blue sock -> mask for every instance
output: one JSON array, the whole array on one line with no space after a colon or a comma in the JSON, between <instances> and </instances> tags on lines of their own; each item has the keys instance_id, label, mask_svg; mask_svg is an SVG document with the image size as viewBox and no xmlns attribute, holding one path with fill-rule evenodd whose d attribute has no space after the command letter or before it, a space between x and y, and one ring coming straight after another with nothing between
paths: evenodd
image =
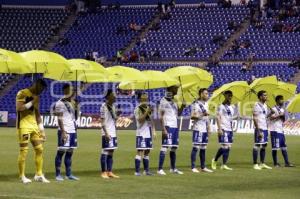
<instances>
[{"instance_id":1,"label":"blue sock","mask_svg":"<svg viewBox=\"0 0 300 199\"><path fill-rule=\"evenodd\" d=\"M277 150L272 150L273 164L276 165L278 164L277 157Z\"/></svg>"},{"instance_id":2,"label":"blue sock","mask_svg":"<svg viewBox=\"0 0 300 199\"><path fill-rule=\"evenodd\" d=\"M257 164L258 154L258 150L255 148L253 148L253 164Z\"/></svg>"},{"instance_id":3,"label":"blue sock","mask_svg":"<svg viewBox=\"0 0 300 199\"><path fill-rule=\"evenodd\" d=\"M266 152L265 148L261 148L260 153L260 159L261 163L264 163L265 157L265 152Z\"/></svg>"},{"instance_id":4,"label":"blue sock","mask_svg":"<svg viewBox=\"0 0 300 199\"><path fill-rule=\"evenodd\" d=\"M224 153L223 151L223 165L227 165L226 164L228 160L229 154L229 149L223 149Z\"/></svg>"},{"instance_id":5,"label":"blue sock","mask_svg":"<svg viewBox=\"0 0 300 199\"><path fill-rule=\"evenodd\" d=\"M147 172L149 172L149 156L144 156L143 161L144 170Z\"/></svg>"},{"instance_id":6,"label":"blue sock","mask_svg":"<svg viewBox=\"0 0 300 199\"><path fill-rule=\"evenodd\" d=\"M135 169L136 173L140 173L140 166L141 160L141 156L137 155L136 154L135 161Z\"/></svg>"},{"instance_id":7,"label":"blue sock","mask_svg":"<svg viewBox=\"0 0 300 199\"><path fill-rule=\"evenodd\" d=\"M59 151L58 149L55 159L55 166L56 176L59 176L61 173L61 168L62 158L64 154L64 151Z\"/></svg>"},{"instance_id":8,"label":"blue sock","mask_svg":"<svg viewBox=\"0 0 300 199\"><path fill-rule=\"evenodd\" d=\"M215 161L219 161L217 160L222 156L224 151L223 148L219 148L219 151L218 149L217 153L215 157Z\"/></svg>"},{"instance_id":9,"label":"blue sock","mask_svg":"<svg viewBox=\"0 0 300 199\"><path fill-rule=\"evenodd\" d=\"M170 151L170 163L171 169L175 169L176 168L176 164L175 166L176 162L176 152L174 151Z\"/></svg>"},{"instance_id":10,"label":"blue sock","mask_svg":"<svg viewBox=\"0 0 300 199\"><path fill-rule=\"evenodd\" d=\"M287 150L282 150L282 154L286 165L290 164L288 158Z\"/></svg>"},{"instance_id":11,"label":"blue sock","mask_svg":"<svg viewBox=\"0 0 300 199\"><path fill-rule=\"evenodd\" d=\"M107 155L107 171L110 172L112 171L113 163L113 156L111 155Z\"/></svg>"},{"instance_id":12,"label":"blue sock","mask_svg":"<svg viewBox=\"0 0 300 199\"><path fill-rule=\"evenodd\" d=\"M72 160L73 151L67 151L65 155L65 159L64 160L66 172L66 176L70 176L72 174L71 170Z\"/></svg>"},{"instance_id":13,"label":"blue sock","mask_svg":"<svg viewBox=\"0 0 300 199\"><path fill-rule=\"evenodd\" d=\"M193 147L191 154L191 167L192 169L195 168L196 155L197 155L198 149L195 147Z\"/></svg>"},{"instance_id":14,"label":"blue sock","mask_svg":"<svg viewBox=\"0 0 300 199\"><path fill-rule=\"evenodd\" d=\"M163 165L164 163L166 151L160 151L159 161L159 165L158 170L159 170L163 169Z\"/></svg>"},{"instance_id":15,"label":"blue sock","mask_svg":"<svg viewBox=\"0 0 300 199\"><path fill-rule=\"evenodd\" d=\"M102 172L106 172L107 170L107 164L106 163L107 159L107 155L105 154L101 154L100 161L101 168Z\"/></svg>"},{"instance_id":16,"label":"blue sock","mask_svg":"<svg viewBox=\"0 0 300 199\"><path fill-rule=\"evenodd\" d=\"M206 149L200 149L200 155L199 153L200 157L200 163L201 169L203 169L207 166L205 166L205 162L206 156L205 158L206 154Z\"/></svg>"}]
</instances>

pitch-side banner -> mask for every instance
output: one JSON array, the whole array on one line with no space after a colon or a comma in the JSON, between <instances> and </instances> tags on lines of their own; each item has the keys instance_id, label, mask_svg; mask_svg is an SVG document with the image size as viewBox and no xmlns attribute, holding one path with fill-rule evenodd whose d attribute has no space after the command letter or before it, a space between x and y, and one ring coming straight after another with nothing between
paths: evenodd
<instances>
[{"instance_id":1,"label":"pitch-side banner","mask_svg":"<svg viewBox=\"0 0 300 199\"><path fill-rule=\"evenodd\" d=\"M95 128L101 129L100 117L96 115L85 115L78 118L77 122L78 128ZM252 119L239 119L241 120L236 120L232 123L234 131L238 133L254 133L254 124ZM125 130L136 130L136 123L134 119L125 117L120 117L117 121L116 125L118 129ZM290 120L285 123L285 127L284 129L286 134L295 135L300 135L300 120L293 119L295 120ZM43 118L44 126L49 128L53 127L57 127L58 124L57 117L49 115L44 115ZM193 121L189 119L180 118L178 122L181 130L184 131L190 131L193 125ZM212 132L217 132L217 124L215 119L211 119L210 122ZM155 125L157 130L161 130L161 125L159 120L155 120Z\"/></svg>"},{"instance_id":2,"label":"pitch-side banner","mask_svg":"<svg viewBox=\"0 0 300 199\"><path fill-rule=\"evenodd\" d=\"M8 112L6 111L0 111L0 123L7 123L8 121Z\"/></svg>"}]
</instances>

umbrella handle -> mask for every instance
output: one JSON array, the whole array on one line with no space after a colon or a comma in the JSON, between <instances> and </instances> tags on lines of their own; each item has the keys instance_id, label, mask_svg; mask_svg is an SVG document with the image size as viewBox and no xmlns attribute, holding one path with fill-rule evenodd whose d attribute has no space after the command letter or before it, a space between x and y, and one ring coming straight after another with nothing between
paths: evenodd
<instances>
[{"instance_id":1,"label":"umbrella handle","mask_svg":"<svg viewBox=\"0 0 300 199\"><path fill-rule=\"evenodd\" d=\"M180 86L182 98L184 103L185 103L185 100L183 95L183 91L180 75L179 78Z\"/></svg>"}]
</instances>

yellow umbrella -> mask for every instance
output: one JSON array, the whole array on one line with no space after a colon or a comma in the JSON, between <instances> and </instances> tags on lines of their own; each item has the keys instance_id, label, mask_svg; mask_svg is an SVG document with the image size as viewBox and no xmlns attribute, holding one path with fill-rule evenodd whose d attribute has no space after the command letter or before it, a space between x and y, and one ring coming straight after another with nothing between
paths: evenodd
<instances>
[{"instance_id":1,"label":"yellow umbrella","mask_svg":"<svg viewBox=\"0 0 300 199\"><path fill-rule=\"evenodd\" d=\"M202 88L207 88L212 84L213 80L213 76L208 72L202 69L196 67L188 66L179 66L177 67L171 68L165 71L165 73L166 73L170 76L178 79L181 85L183 85L183 86L187 84L195 83Z\"/></svg>"},{"instance_id":2,"label":"yellow umbrella","mask_svg":"<svg viewBox=\"0 0 300 199\"><path fill-rule=\"evenodd\" d=\"M250 89L252 89L247 93L245 95L243 99L240 104L240 114L243 116L252 116L252 112L255 102L257 102L258 101L257 94L259 91L263 90L267 92L268 96L268 98L272 97L272 93L276 90L278 86L278 82L276 76L269 76L267 77L255 79L250 85Z\"/></svg>"},{"instance_id":3,"label":"yellow umbrella","mask_svg":"<svg viewBox=\"0 0 300 199\"><path fill-rule=\"evenodd\" d=\"M54 71L51 73L45 73L44 77L56 80L65 81L79 81L92 83L93 82L105 82L107 79L108 73L106 69L101 65L95 62L86 60L84 59L71 59L67 61L69 62L70 67L69 69Z\"/></svg>"},{"instance_id":4,"label":"yellow umbrella","mask_svg":"<svg viewBox=\"0 0 300 199\"><path fill-rule=\"evenodd\" d=\"M287 111L291 113L299 113L300 111L300 94L297 94L289 103L287 106Z\"/></svg>"},{"instance_id":5,"label":"yellow umbrella","mask_svg":"<svg viewBox=\"0 0 300 199\"><path fill-rule=\"evenodd\" d=\"M285 101L286 101L294 96L296 92L297 86L294 84L287 83L283 82L278 82L278 86L274 92L273 90L272 96L269 97L267 103L269 107L272 107L276 105L275 99L277 95L282 95Z\"/></svg>"},{"instance_id":6,"label":"yellow umbrella","mask_svg":"<svg viewBox=\"0 0 300 199\"><path fill-rule=\"evenodd\" d=\"M137 81L142 81L146 78L142 72L136 69L128 67L122 66L114 66L107 68L108 73L109 71L109 76L107 82L120 82Z\"/></svg>"},{"instance_id":7,"label":"yellow umbrella","mask_svg":"<svg viewBox=\"0 0 300 199\"><path fill-rule=\"evenodd\" d=\"M32 73L32 71L29 64L22 56L15 52L3 49L0 49L0 73L10 73L21 74Z\"/></svg>"},{"instance_id":8,"label":"yellow umbrella","mask_svg":"<svg viewBox=\"0 0 300 199\"><path fill-rule=\"evenodd\" d=\"M233 95L232 102L230 103L235 104L236 104L241 101L242 101L246 93L247 93L250 91L250 87L246 81L236 81L234 82L233 82L225 84L218 89L214 91L212 96L209 101L209 106L210 112L215 113L217 106L219 106L225 99L224 95L222 94L226 91L232 91Z\"/></svg>"},{"instance_id":9,"label":"yellow umbrella","mask_svg":"<svg viewBox=\"0 0 300 199\"><path fill-rule=\"evenodd\" d=\"M66 59L62 56L56 53L47 51L39 50L33 50L31 51L30 51L19 53L25 60L31 64L32 70L35 73L50 73L54 74L58 71L63 71L67 69L69 69L70 66Z\"/></svg>"},{"instance_id":10,"label":"yellow umbrella","mask_svg":"<svg viewBox=\"0 0 300 199\"><path fill-rule=\"evenodd\" d=\"M148 70L144 71L142 71L142 72L145 77L145 79L137 81L132 81L124 82L120 83L119 88L125 90L140 90L151 89L164 88L176 85L180 85L179 84L178 80L175 79L160 71Z\"/></svg>"}]
</instances>

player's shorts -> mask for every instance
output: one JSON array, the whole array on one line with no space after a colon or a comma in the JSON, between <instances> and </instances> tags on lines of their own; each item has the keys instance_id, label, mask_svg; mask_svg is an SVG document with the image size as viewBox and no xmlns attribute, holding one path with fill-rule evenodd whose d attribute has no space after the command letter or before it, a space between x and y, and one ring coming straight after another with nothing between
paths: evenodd
<instances>
[{"instance_id":1,"label":"player's shorts","mask_svg":"<svg viewBox=\"0 0 300 199\"><path fill-rule=\"evenodd\" d=\"M271 138L272 150L277 150L281 148L282 150L282 148L286 148L287 147L285 139L285 135L283 133L279 133L275 131L271 131L270 134L271 134Z\"/></svg>"},{"instance_id":2,"label":"player's shorts","mask_svg":"<svg viewBox=\"0 0 300 199\"><path fill-rule=\"evenodd\" d=\"M206 132L193 131L193 134L192 141L194 145L207 145L208 143L208 133Z\"/></svg>"},{"instance_id":3,"label":"player's shorts","mask_svg":"<svg viewBox=\"0 0 300 199\"><path fill-rule=\"evenodd\" d=\"M136 136L136 149L139 150L145 150L152 149L152 138L145 138L142 136Z\"/></svg>"},{"instance_id":4,"label":"player's shorts","mask_svg":"<svg viewBox=\"0 0 300 199\"><path fill-rule=\"evenodd\" d=\"M19 144L25 144L31 142L38 141L42 141L43 139L43 138L40 133L39 130L35 129L17 129L18 138Z\"/></svg>"},{"instance_id":5,"label":"player's shorts","mask_svg":"<svg viewBox=\"0 0 300 199\"><path fill-rule=\"evenodd\" d=\"M73 149L77 148L77 132L71 133L67 133L68 136L66 141L64 142L62 139L62 133L59 129L57 134L58 136L58 149Z\"/></svg>"},{"instance_id":6,"label":"player's shorts","mask_svg":"<svg viewBox=\"0 0 300 199\"><path fill-rule=\"evenodd\" d=\"M102 148L105 150L113 150L118 148L117 143L117 137L111 137L111 139L110 140L106 140L105 136L102 136Z\"/></svg>"},{"instance_id":7,"label":"player's shorts","mask_svg":"<svg viewBox=\"0 0 300 199\"><path fill-rule=\"evenodd\" d=\"M232 144L233 142L233 131L228 131L222 130L223 132L223 134L218 136L219 145L220 144Z\"/></svg>"},{"instance_id":8,"label":"player's shorts","mask_svg":"<svg viewBox=\"0 0 300 199\"><path fill-rule=\"evenodd\" d=\"M260 130L256 129L255 128L254 136L254 140L255 144L261 145L262 144L267 144L268 142L268 130L262 130L262 137L258 136L260 135Z\"/></svg>"},{"instance_id":9,"label":"player's shorts","mask_svg":"<svg viewBox=\"0 0 300 199\"><path fill-rule=\"evenodd\" d=\"M166 126L165 127L167 131L167 138L163 137L162 140L162 146L165 147L178 147L179 143L179 129L177 128L173 128Z\"/></svg>"}]
</instances>

